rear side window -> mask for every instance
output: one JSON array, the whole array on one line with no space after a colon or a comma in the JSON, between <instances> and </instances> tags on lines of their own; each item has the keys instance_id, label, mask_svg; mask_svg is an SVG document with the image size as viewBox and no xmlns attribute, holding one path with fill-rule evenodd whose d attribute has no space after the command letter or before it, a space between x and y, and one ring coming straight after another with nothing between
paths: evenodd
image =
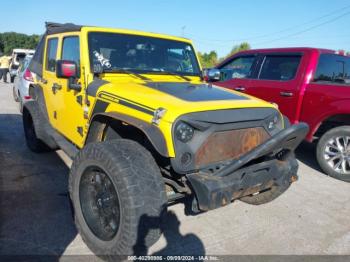
<instances>
[{"instance_id":1,"label":"rear side window","mask_svg":"<svg viewBox=\"0 0 350 262\"><path fill-rule=\"evenodd\" d=\"M254 56L244 56L242 57L238 57L226 64L220 69L221 73L221 80L236 79L247 78L251 77L253 69L253 67L256 57Z\"/></svg>"},{"instance_id":2,"label":"rear side window","mask_svg":"<svg viewBox=\"0 0 350 262\"><path fill-rule=\"evenodd\" d=\"M47 43L46 62L46 70L48 71L55 72L56 62L57 47L58 43L58 39L56 38L50 38Z\"/></svg>"},{"instance_id":3,"label":"rear side window","mask_svg":"<svg viewBox=\"0 0 350 262\"><path fill-rule=\"evenodd\" d=\"M80 54L79 41L79 37L75 36L71 36L73 37L65 37L63 41L62 52L62 60L67 60L76 62L76 63L79 68L80 64Z\"/></svg>"},{"instance_id":4,"label":"rear side window","mask_svg":"<svg viewBox=\"0 0 350 262\"><path fill-rule=\"evenodd\" d=\"M273 80L286 81L294 79L301 60L301 55L267 55L264 59L258 78L264 80Z\"/></svg>"},{"instance_id":5,"label":"rear side window","mask_svg":"<svg viewBox=\"0 0 350 262\"><path fill-rule=\"evenodd\" d=\"M21 73L25 71L25 70L28 66L30 62L30 59L24 59L22 63L21 62L20 71Z\"/></svg>"},{"instance_id":6,"label":"rear side window","mask_svg":"<svg viewBox=\"0 0 350 262\"><path fill-rule=\"evenodd\" d=\"M334 54L321 54L319 60L318 66L315 74L314 81L324 81L334 83L346 84L350 84L350 58L348 57L338 55Z\"/></svg>"}]
</instances>

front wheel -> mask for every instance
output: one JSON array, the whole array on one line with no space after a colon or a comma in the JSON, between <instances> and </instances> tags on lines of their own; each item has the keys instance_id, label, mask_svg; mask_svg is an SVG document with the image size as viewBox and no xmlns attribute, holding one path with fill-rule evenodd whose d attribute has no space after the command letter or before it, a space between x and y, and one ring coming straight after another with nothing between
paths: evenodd
<instances>
[{"instance_id":1,"label":"front wheel","mask_svg":"<svg viewBox=\"0 0 350 262\"><path fill-rule=\"evenodd\" d=\"M123 139L89 144L83 148L74 160L69 179L69 189L75 212L75 222L78 230L87 246L97 255L104 256L121 256L135 254L156 242L159 238L161 233L160 226L161 219L166 210L167 202L164 183L155 161L150 153L136 142Z\"/></svg>"},{"instance_id":2,"label":"front wheel","mask_svg":"<svg viewBox=\"0 0 350 262\"><path fill-rule=\"evenodd\" d=\"M343 181L350 182L350 126L341 126L330 130L323 135L319 141L317 145L317 159L320 166L323 171L330 176Z\"/></svg>"}]
</instances>

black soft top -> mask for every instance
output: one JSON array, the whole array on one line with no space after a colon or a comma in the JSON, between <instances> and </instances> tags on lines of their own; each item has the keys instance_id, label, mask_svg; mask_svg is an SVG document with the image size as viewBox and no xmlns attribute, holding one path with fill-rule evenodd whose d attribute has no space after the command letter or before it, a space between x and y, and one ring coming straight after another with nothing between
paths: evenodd
<instances>
[{"instance_id":1,"label":"black soft top","mask_svg":"<svg viewBox=\"0 0 350 262\"><path fill-rule=\"evenodd\" d=\"M46 34L49 35L59 33L72 32L81 31L81 28L84 27L80 25L76 25L72 23L65 23L65 24L50 22L46 22Z\"/></svg>"},{"instance_id":2,"label":"black soft top","mask_svg":"<svg viewBox=\"0 0 350 262\"><path fill-rule=\"evenodd\" d=\"M79 32L83 26L70 23L63 23L65 24L51 22L47 22L45 23L46 27L46 30L41 39L37 47L34 55L29 66L29 70L37 75L37 76L42 77L43 68L44 50L46 37L49 35L60 33L71 32Z\"/></svg>"}]
</instances>

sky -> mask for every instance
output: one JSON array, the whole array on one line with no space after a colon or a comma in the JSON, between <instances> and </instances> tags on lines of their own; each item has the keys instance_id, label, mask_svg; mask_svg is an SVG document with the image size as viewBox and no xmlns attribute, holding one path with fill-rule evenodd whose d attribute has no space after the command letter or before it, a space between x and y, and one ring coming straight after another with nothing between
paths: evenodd
<instances>
[{"instance_id":1,"label":"sky","mask_svg":"<svg viewBox=\"0 0 350 262\"><path fill-rule=\"evenodd\" d=\"M282 0L221 0L217 1L207 0L107 0L94 1L70 0L52 1L48 0L9 0L1 2L1 9L8 12L1 12L0 27L0 32L7 32L12 31L29 34L43 34L45 21L58 22L72 22L78 24L131 29L186 37L192 39L197 50L201 52L217 51L220 56L224 56L235 46L246 40L254 48L288 47L303 46L326 48L338 50L342 49L350 51L350 0L344 0Z\"/></svg>"}]
</instances>

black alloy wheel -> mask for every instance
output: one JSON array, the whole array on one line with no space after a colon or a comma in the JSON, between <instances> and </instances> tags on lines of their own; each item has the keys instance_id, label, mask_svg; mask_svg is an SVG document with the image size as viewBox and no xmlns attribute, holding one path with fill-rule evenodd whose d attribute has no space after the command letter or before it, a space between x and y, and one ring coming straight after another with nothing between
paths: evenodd
<instances>
[{"instance_id":1,"label":"black alloy wheel","mask_svg":"<svg viewBox=\"0 0 350 262\"><path fill-rule=\"evenodd\" d=\"M120 224L120 205L118 195L112 181L104 171L96 167L89 167L83 174L81 178L79 188L80 202L84 218L91 231L95 234L95 236L104 241L108 241L114 238L118 231Z\"/></svg>"}]
</instances>

